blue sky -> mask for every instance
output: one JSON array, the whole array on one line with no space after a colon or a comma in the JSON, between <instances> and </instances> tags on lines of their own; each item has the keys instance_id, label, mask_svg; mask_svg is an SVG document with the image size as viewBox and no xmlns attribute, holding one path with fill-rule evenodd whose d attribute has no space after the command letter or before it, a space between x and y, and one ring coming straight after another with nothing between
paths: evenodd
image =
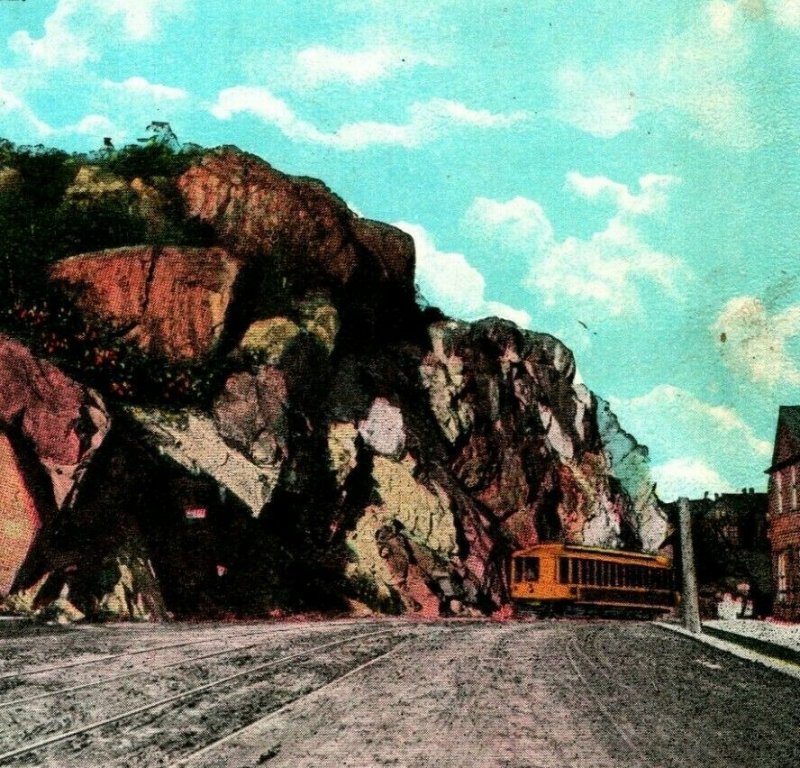
<instances>
[{"instance_id":1,"label":"blue sky","mask_svg":"<svg viewBox=\"0 0 800 768\"><path fill-rule=\"evenodd\" d=\"M418 253L418 283L429 301L464 319L500 313L532 329L554 333L574 350L583 380L612 403L624 426L648 446L662 498L764 485L778 405L800 403L800 297L797 211L800 173L800 0L716 0L693 2L397 0L239 1L197 0L31 0L0 3L0 135L19 143L44 143L76 151L97 148L105 136L133 142L152 119L170 120L180 139L206 145L233 144L257 153L282 170L321 178L361 214L400 225L415 237Z\"/></svg>"}]
</instances>

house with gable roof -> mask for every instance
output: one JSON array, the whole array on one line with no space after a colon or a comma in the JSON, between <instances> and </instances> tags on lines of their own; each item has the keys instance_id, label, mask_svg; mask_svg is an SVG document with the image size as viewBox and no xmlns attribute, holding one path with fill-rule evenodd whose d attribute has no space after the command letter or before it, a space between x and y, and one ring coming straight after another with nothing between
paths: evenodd
<instances>
[{"instance_id":1,"label":"house with gable roof","mask_svg":"<svg viewBox=\"0 0 800 768\"><path fill-rule=\"evenodd\" d=\"M771 548L773 584L775 592L773 615L777 618L793 621L800 621L800 406L781 406L779 410L772 464L765 472L769 475L768 492L768 536Z\"/></svg>"}]
</instances>

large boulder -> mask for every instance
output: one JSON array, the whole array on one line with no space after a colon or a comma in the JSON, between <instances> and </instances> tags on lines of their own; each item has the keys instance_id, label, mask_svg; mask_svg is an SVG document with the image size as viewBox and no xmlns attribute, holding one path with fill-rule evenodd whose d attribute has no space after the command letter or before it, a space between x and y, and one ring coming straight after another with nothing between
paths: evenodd
<instances>
[{"instance_id":1,"label":"large boulder","mask_svg":"<svg viewBox=\"0 0 800 768\"><path fill-rule=\"evenodd\" d=\"M0 431L0 598L7 596L13 585L20 567L26 558L41 525L41 518L26 478L12 445L6 435Z\"/></svg>"},{"instance_id":2,"label":"large boulder","mask_svg":"<svg viewBox=\"0 0 800 768\"><path fill-rule=\"evenodd\" d=\"M227 147L205 156L177 181L184 198L187 214L211 225L222 241L239 253L273 255L285 261L279 266L291 273L297 270L310 271L326 278L334 285L346 284L358 267L360 258L374 259L380 269L379 274L407 290L413 289L414 253L411 238L401 231L388 225L359 218L319 180L302 177L291 177L276 170L258 158Z\"/></svg>"},{"instance_id":3,"label":"large boulder","mask_svg":"<svg viewBox=\"0 0 800 768\"><path fill-rule=\"evenodd\" d=\"M51 278L66 288L74 297L78 307L87 315L112 326L146 352L155 353L170 359L201 359L215 350L223 334L228 311L241 263L222 248L152 247L140 246L77 255L57 262L51 269Z\"/></svg>"},{"instance_id":4,"label":"large boulder","mask_svg":"<svg viewBox=\"0 0 800 768\"><path fill-rule=\"evenodd\" d=\"M279 304L286 294L297 297L322 290L330 291L338 297L341 308L361 316L366 312L390 322L400 308L407 310L414 307L414 251L412 239L400 230L385 224L360 218L318 180L284 175L262 160L232 148L222 148L206 155L179 178L177 184L183 196L186 214L212 229L219 242L229 250L248 262L255 276L252 284L261 284L261 313L274 314L270 299Z\"/></svg>"},{"instance_id":5,"label":"large boulder","mask_svg":"<svg viewBox=\"0 0 800 768\"><path fill-rule=\"evenodd\" d=\"M279 469L288 453L288 427L287 418L288 396L284 373L272 366L261 366L255 373L241 372L232 374L225 383L224 388L214 404L214 419L218 433L228 444L237 448L259 466Z\"/></svg>"},{"instance_id":6,"label":"large boulder","mask_svg":"<svg viewBox=\"0 0 800 768\"><path fill-rule=\"evenodd\" d=\"M270 500L279 480L283 454L279 446L263 430L250 432L243 423L233 436L234 426L229 424L225 427L230 441L250 435L252 441L248 456L226 441L212 418L200 412L185 411L178 413L151 408L129 407L125 413L140 427L143 443L155 449L159 454L193 475L203 475L213 479L216 484L233 494L256 518ZM247 407L246 403L239 402L240 406Z\"/></svg>"},{"instance_id":7,"label":"large boulder","mask_svg":"<svg viewBox=\"0 0 800 768\"><path fill-rule=\"evenodd\" d=\"M62 508L73 500L78 485L95 453L101 444L110 426L110 418L101 397L95 392L70 379L54 365L36 357L22 344L0 334L0 429L17 436L31 448L36 459L48 476L55 507Z\"/></svg>"}]
</instances>

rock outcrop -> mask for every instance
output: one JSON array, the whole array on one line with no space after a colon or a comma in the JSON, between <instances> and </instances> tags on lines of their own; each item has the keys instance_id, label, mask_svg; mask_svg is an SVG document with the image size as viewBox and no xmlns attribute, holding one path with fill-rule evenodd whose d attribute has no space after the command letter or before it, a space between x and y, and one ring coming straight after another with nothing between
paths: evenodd
<instances>
[{"instance_id":1,"label":"rock outcrop","mask_svg":"<svg viewBox=\"0 0 800 768\"><path fill-rule=\"evenodd\" d=\"M79 255L59 261L50 272L53 280L66 287L75 298L77 306L88 316L112 327L126 340L137 343L144 352L158 354L169 359L195 359L205 357L215 350L224 330L227 312L241 263L220 248L154 247L134 247Z\"/></svg>"},{"instance_id":2,"label":"rock outcrop","mask_svg":"<svg viewBox=\"0 0 800 768\"><path fill-rule=\"evenodd\" d=\"M52 510L62 509L59 526L42 525L6 605L41 607L62 600L60 614L136 619L182 616L261 615L271 610L343 609L353 605L422 616L489 614L508 611L507 563L511 551L545 540L654 550L667 529L647 471L647 452L622 430L607 405L578 380L574 356L558 339L494 318L467 324L415 305L413 241L394 227L358 218L319 181L286 176L253 156L227 148L208 152L171 179L129 181L84 167L64 194L72 206L119 194L154 220L159 239L172 230L166 200L182 200L187 230L202 232L206 246L138 245L74 255L53 265L50 279L69 291L77 307L166 368L187 364L213 388L189 407L168 410L161 401L114 402L115 426L108 438L109 418L100 398L8 338L0 344L0 440L6 432L10 442L0 459L16 479L12 518L31 521L23 538L39 525L25 494L31 485L29 465L18 461L16 437L50 479ZM91 462L79 496L74 492Z\"/></svg>"},{"instance_id":3,"label":"rock outcrop","mask_svg":"<svg viewBox=\"0 0 800 768\"><path fill-rule=\"evenodd\" d=\"M41 526L41 519L26 478L11 444L6 435L0 431L0 597L7 596L15 581L20 565L24 562Z\"/></svg>"},{"instance_id":4,"label":"rock outcrop","mask_svg":"<svg viewBox=\"0 0 800 768\"><path fill-rule=\"evenodd\" d=\"M186 412L178 414L143 408L130 408L128 415L143 428L145 435L144 440L158 451L192 474L204 473L233 494L247 507L254 516L258 516L276 487L280 471L280 455L275 444L263 432L259 432L250 448L251 456L245 456L223 438L212 419L200 413ZM244 432L244 424L239 421L239 429L229 424L227 429L228 435L235 430L237 437ZM257 459L252 456L253 450L257 453Z\"/></svg>"},{"instance_id":5,"label":"rock outcrop","mask_svg":"<svg viewBox=\"0 0 800 768\"><path fill-rule=\"evenodd\" d=\"M572 353L553 336L522 331L509 322L495 319L469 324L450 321L431 325L431 350L422 361L421 376L442 433L453 446L452 470L461 483L499 522L516 546L523 547L557 534L569 542L611 546L621 545L621 522L626 510L622 497L610 489L589 391L574 381L575 367Z\"/></svg>"},{"instance_id":6,"label":"rock outcrop","mask_svg":"<svg viewBox=\"0 0 800 768\"><path fill-rule=\"evenodd\" d=\"M100 396L69 378L53 365L36 357L23 345L0 334L0 596L8 595L35 546L43 526L53 523L75 503L79 487L110 426L110 417Z\"/></svg>"},{"instance_id":7,"label":"rock outcrop","mask_svg":"<svg viewBox=\"0 0 800 768\"><path fill-rule=\"evenodd\" d=\"M339 324L344 323L347 334L359 337L386 336L401 330L414 304L414 250L411 236L389 225L360 218L318 180L284 175L258 158L228 147L207 154L176 181L188 216L211 228L220 244L248 264L248 283L259 291L252 300L257 312L264 316L284 313L288 302L320 294L329 296Z\"/></svg>"},{"instance_id":8,"label":"rock outcrop","mask_svg":"<svg viewBox=\"0 0 800 768\"><path fill-rule=\"evenodd\" d=\"M49 478L52 503L61 509L72 500L78 484L109 429L110 419L100 395L69 378L50 362L36 358L25 346L0 334L0 429L28 444Z\"/></svg>"},{"instance_id":9,"label":"rock outcrop","mask_svg":"<svg viewBox=\"0 0 800 768\"><path fill-rule=\"evenodd\" d=\"M637 532L644 551L656 551L668 535L668 519L655 494L655 484L649 472L649 457L647 448L639 444L634 437L621 428L619 421L607 402L600 397L594 396L598 429L608 464L608 474L619 482L630 502L632 518L630 524Z\"/></svg>"},{"instance_id":10,"label":"rock outcrop","mask_svg":"<svg viewBox=\"0 0 800 768\"><path fill-rule=\"evenodd\" d=\"M387 281L397 289L399 300L413 292L414 252L410 237L396 228L357 217L319 181L307 178L291 177L277 171L260 159L235 150L225 149L207 155L177 181L184 198L188 215L211 225L221 241L235 253L269 260L278 279L302 277L304 289L315 287L342 288L360 272L367 272L379 282Z\"/></svg>"}]
</instances>

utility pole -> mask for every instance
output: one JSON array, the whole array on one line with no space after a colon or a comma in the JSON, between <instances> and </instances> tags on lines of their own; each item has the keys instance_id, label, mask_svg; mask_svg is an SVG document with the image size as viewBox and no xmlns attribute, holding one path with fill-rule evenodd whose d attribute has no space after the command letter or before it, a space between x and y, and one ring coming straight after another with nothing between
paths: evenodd
<instances>
[{"instance_id":1,"label":"utility pole","mask_svg":"<svg viewBox=\"0 0 800 768\"><path fill-rule=\"evenodd\" d=\"M680 539L680 550L682 570L682 618L685 629L694 634L702 634L702 628L700 619L698 595L691 529L691 519L688 500L685 496L678 499L678 511Z\"/></svg>"}]
</instances>

